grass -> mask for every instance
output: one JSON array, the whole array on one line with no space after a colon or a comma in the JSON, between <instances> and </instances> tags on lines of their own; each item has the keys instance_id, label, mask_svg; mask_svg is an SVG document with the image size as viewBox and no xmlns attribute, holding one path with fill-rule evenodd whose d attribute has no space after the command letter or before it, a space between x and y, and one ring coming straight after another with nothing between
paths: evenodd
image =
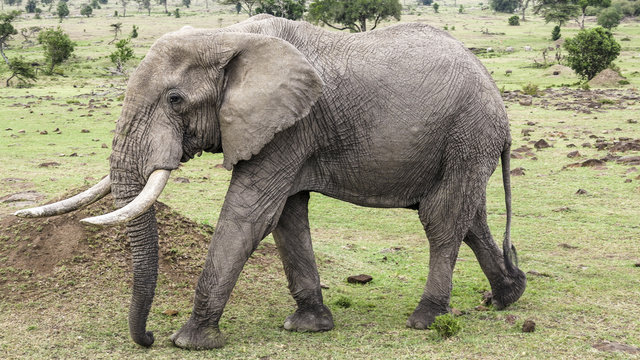
<instances>
[{"instance_id":1,"label":"grass","mask_svg":"<svg viewBox=\"0 0 640 360\"><path fill-rule=\"evenodd\" d=\"M273 359L500 358L571 359L628 358L633 356L622 352L602 353L591 347L601 339L640 347L640 276L638 244L640 237L640 181L631 166L608 162L604 168L562 168L569 164L607 155L596 149L594 135L609 141L623 137L640 138L640 125L627 120L638 120L639 100L621 100L621 94L640 88L640 25L628 20L615 31L616 38L628 37L616 63L631 84L620 87L620 94L591 92L600 108L585 112L555 109L576 99L576 89L562 96L561 84L576 84L580 79L573 75L552 76L547 69L533 67L535 58L540 63L542 49L553 45L549 38L553 26L532 15L519 26L508 26L508 14L494 14L464 0L465 14L457 14L458 7L443 5L437 15L430 8L418 7L403 15L403 21L420 21L444 28L471 48L494 48L495 53L479 55L501 89L521 91L528 83L537 86L542 94L534 98L532 106L521 106L516 99L506 101L515 149L543 138L553 146L512 161L512 168L523 167L526 175L512 178L514 213L512 236L519 253L521 268L528 273L528 289L519 301L504 311L475 311L489 285L469 247L462 246L455 270L451 306L462 311L460 334L443 341L434 331L417 331L405 328L406 319L415 308L428 274L428 245L415 211L400 209L366 209L313 193L310 205L311 230L322 282L329 287L322 292L337 324L331 332L312 334L289 333L282 328L283 319L296 309L270 237L245 267L220 324L229 341L224 349L205 352L188 352L173 347L167 338L188 319L197 275L190 273L171 275L170 267L188 257L195 268L202 265L206 244L171 243L164 251L169 259L162 266L156 297L149 319L149 328L155 332L156 343L148 350L131 343L127 328L130 281L125 242L102 242L93 237L86 239L87 248L95 252L76 254L56 265L51 273L42 276L37 270L4 265L13 255L16 244L33 244L26 249L37 249L37 239L27 234L31 227L4 229L0 237L0 325L0 352L3 358L266 358ZM127 79L109 75L107 56L113 49L109 24L122 21L125 35L135 23L141 36L133 41L138 60L159 35L189 24L199 27L227 26L247 17L213 5L207 14L198 3L195 10L182 9L180 20L155 11L149 18L130 6L127 18L109 18L116 7L108 4L92 18L69 18L60 24L78 44L75 57L62 67L65 77L40 76L39 82L26 89L0 87L0 197L30 189L42 194L41 202L54 198L68 190L91 184L107 173L112 134ZM160 200L196 223L215 225L231 173L219 168L222 156L206 154L182 166L171 176L187 178L189 183L170 182ZM504 231L505 215L500 173L494 175L488 187L489 222L496 239ZM24 48L14 39L8 56L21 54L33 61L43 60L39 46ZM22 19L15 26L58 26L56 19ZM365 286L348 284L345 277L362 273L371 275L374 280ZM0 203L0 215L4 222L16 208L10 203ZM537 324L535 333L521 333L524 320L533 319ZM572 23L562 29L563 36L573 36L578 29ZM174 227L168 234L179 237L192 230ZM578 149L582 157L569 160L567 153ZM38 223L40 232L47 233L47 223ZM8 77L6 66L1 66L0 78ZM165 310L178 310L175 316L165 315ZM506 35L486 35L482 29ZM587 195L576 195L577 189L586 189ZM58 166L38 167L54 161ZM71 13L80 6L72 1ZM544 93L550 86L556 93Z\"/></svg>"}]
</instances>

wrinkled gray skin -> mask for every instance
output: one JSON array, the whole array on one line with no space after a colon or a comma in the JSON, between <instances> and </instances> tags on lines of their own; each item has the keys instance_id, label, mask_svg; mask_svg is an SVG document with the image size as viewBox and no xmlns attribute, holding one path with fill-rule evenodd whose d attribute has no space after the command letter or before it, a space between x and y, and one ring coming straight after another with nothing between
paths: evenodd
<instances>
[{"instance_id":1,"label":"wrinkled gray skin","mask_svg":"<svg viewBox=\"0 0 640 360\"><path fill-rule=\"evenodd\" d=\"M512 263L508 229L503 252L492 239L486 220L486 185L502 154L507 205L510 201L508 178L509 129L507 117L498 91L481 63L457 41L440 30L422 24L404 24L362 34L331 33L308 24L261 15L225 29L209 30L184 29L159 38L130 79L110 158L112 188L118 207L127 204L139 193L150 173L157 169L173 170L200 151L224 152L224 167L234 171L196 291L191 319L170 338L179 348L202 349L221 347L225 341L218 327L222 312L245 262L266 235L273 233L298 310L284 321L285 329L297 331L322 331L334 328L331 312L323 303L320 282L311 243L307 210L311 190L362 206L417 209L430 244L429 276L422 296L407 325L422 330L431 324L436 316L447 312L452 284L452 273L461 242L471 246L492 287L495 305L500 309L519 299L525 288L525 275ZM156 285L158 258L158 235L153 207L127 225L133 254L134 280L129 329L134 342L149 347L155 339L145 328Z\"/></svg>"}]
</instances>

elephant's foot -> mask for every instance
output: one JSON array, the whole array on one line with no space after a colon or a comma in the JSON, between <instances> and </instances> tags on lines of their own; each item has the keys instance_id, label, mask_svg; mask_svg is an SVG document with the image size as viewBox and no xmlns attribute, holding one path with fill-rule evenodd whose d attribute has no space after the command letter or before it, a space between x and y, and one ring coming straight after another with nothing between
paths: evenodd
<instances>
[{"instance_id":1,"label":"elephant's foot","mask_svg":"<svg viewBox=\"0 0 640 360\"><path fill-rule=\"evenodd\" d=\"M422 299L412 314L407 321L407 327L416 329L421 330L427 329L435 320L437 316L445 314L449 312L448 306L444 306L436 304L430 301Z\"/></svg>"},{"instance_id":2,"label":"elephant's foot","mask_svg":"<svg viewBox=\"0 0 640 360\"><path fill-rule=\"evenodd\" d=\"M175 346L186 349L193 350L205 350L209 349L220 348L225 345L225 341L224 337L217 327L199 327L193 324L190 320L178 331L170 337Z\"/></svg>"},{"instance_id":3,"label":"elephant's foot","mask_svg":"<svg viewBox=\"0 0 640 360\"><path fill-rule=\"evenodd\" d=\"M524 292L526 287L526 276L520 269L516 269L516 275L507 277L497 285L492 284L492 305L498 310L502 310L519 299Z\"/></svg>"},{"instance_id":4,"label":"elephant's foot","mask_svg":"<svg viewBox=\"0 0 640 360\"><path fill-rule=\"evenodd\" d=\"M314 332L327 331L333 329L334 325L331 312L324 304L321 304L310 307L298 308L295 313L287 317L284 323L284 327L286 330L302 332Z\"/></svg>"}]
</instances>

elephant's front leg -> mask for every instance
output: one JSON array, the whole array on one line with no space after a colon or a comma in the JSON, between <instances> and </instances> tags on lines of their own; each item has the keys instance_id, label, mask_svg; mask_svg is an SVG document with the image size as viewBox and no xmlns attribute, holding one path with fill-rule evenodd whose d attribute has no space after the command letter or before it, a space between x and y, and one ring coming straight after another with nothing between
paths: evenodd
<instances>
[{"instance_id":1,"label":"elephant's front leg","mask_svg":"<svg viewBox=\"0 0 640 360\"><path fill-rule=\"evenodd\" d=\"M171 336L171 340L178 347L197 350L223 347L225 341L218 325L227 301L244 265L261 240L273 230L286 200L286 195L274 197L277 191L269 193L257 192L253 189L235 185L233 180L225 200L216 229L209 249L204 268L197 285L194 300L194 306L190 319L180 330Z\"/></svg>"},{"instance_id":2,"label":"elephant's front leg","mask_svg":"<svg viewBox=\"0 0 640 360\"><path fill-rule=\"evenodd\" d=\"M334 326L331 312L323 303L319 276L312 247L308 217L308 210L309 192L304 192L292 196L288 199L273 234L280 254L288 281L290 291L297 304L298 308L295 313L287 317L284 323L284 329L295 331L324 331L331 330Z\"/></svg>"}]
</instances>

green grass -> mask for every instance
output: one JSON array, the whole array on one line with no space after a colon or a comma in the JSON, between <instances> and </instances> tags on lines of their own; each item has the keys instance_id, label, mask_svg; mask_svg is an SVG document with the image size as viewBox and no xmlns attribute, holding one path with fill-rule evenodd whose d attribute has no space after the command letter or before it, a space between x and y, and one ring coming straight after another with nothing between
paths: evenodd
<instances>
[{"instance_id":1,"label":"green grass","mask_svg":"<svg viewBox=\"0 0 640 360\"><path fill-rule=\"evenodd\" d=\"M601 353L591 347L602 339L640 347L640 276L638 244L640 237L640 172L629 172L630 166L608 162L605 168L562 168L570 163L604 157L608 152L580 146L585 142L596 143L591 134L614 140L620 137L640 138L640 125L626 121L639 118L640 102L624 99L625 109L618 109L611 94L599 95L595 101L605 110L585 113L555 109L554 103L571 101L544 93L528 107L507 100L514 149L545 138L553 147L533 152L537 160L527 157L510 161L512 168L523 167L526 175L512 178L514 217L512 236L520 257L520 267L528 274L528 287L522 298L505 311L475 311L489 285L469 247L462 246L455 270L451 306L463 311L460 334L443 341L434 331L417 331L405 328L406 320L416 306L428 275L428 244L416 213L405 209L366 209L313 193L310 204L311 231L322 282L330 287L322 293L335 318L336 329L322 334L292 333L283 330L283 320L296 309L270 238L246 266L222 318L221 327L229 342L224 349L192 353L173 347L167 338L189 318L196 275L168 276L164 263L148 325L157 338L153 348L143 349L129 340L127 321L130 286L129 267L112 254L126 252L124 244L109 244L110 250L96 260L83 253L57 265L53 273L42 276L35 271L3 265L12 250L7 244L33 242L19 230L0 236L0 288L13 296L0 299L0 352L3 358L154 358L385 359L390 358L479 359L528 358L541 359L625 359L633 356L625 353ZM122 21L125 35L138 24L140 37L133 40L138 61L158 36L187 24L202 27L226 26L247 18L216 5L206 14L199 3L194 10L181 9L181 19L165 16L157 6L150 18L130 4L127 18L108 18L117 7L108 4L91 19L71 18L60 24L78 44L74 58L61 67L66 77L41 76L31 88L0 87L0 197L26 190L36 190L48 201L69 190L91 184L107 173L112 134L120 109L126 78L110 76L108 55L113 49L109 24ZM542 60L541 49L554 45L549 39L553 26L532 15L518 27L507 25L508 14L494 14L464 0L465 14L457 14L457 6L440 6L440 14L421 6L402 16L404 21L420 21L444 28L471 48L493 47L496 53L479 55L501 89L520 90L529 83L544 89L579 82L575 75L552 76L547 69L533 67L535 59ZM159 199L196 223L215 225L231 174L220 167L222 156L206 154L182 166L171 176L189 178L189 184L171 181ZM614 32L617 38L627 37L617 64L630 83L619 91L636 90L640 85L640 24L628 20ZM489 224L496 239L504 231L505 209L499 171L492 177L488 190ZM201 265L206 253L187 244L173 244L166 250L174 260L186 255ZM39 46L22 48L16 39L7 53L10 57L20 54L33 61L43 61ZM373 281L363 286L347 284L346 277L362 273L372 275ZM17 21L17 27L58 25L55 19ZM0 215L5 221L16 208L12 204L0 203ZM533 319L537 324L535 333L520 332L525 319ZM573 36L578 28L572 24L562 28L563 37ZM583 157L569 160L567 153L578 149ZM100 249L107 245L87 239L90 247ZM0 78L8 77L6 66L1 65ZM164 315L164 310L179 310L176 316ZM521 134L523 129L534 130L527 139ZM38 167L46 162L58 162L58 166ZM79 12L79 4L72 2L71 12ZM505 35L483 35L483 29ZM586 189L588 195L576 195L577 189ZM515 323L507 322L507 315L515 315ZM21 282L2 282L20 276ZM18 301L19 293L29 297ZM176 227L171 234L185 231ZM511 45L513 53L503 51Z\"/></svg>"}]
</instances>

